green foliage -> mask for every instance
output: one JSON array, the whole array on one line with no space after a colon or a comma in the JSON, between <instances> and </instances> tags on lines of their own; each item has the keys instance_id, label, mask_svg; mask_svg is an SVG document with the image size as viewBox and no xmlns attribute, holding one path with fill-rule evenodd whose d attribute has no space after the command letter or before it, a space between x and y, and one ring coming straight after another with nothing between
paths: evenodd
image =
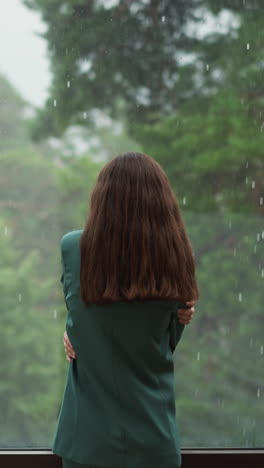
<instances>
[{"instance_id":1,"label":"green foliage","mask_svg":"<svg viewBox=\"0 0 264 468\"><path fill-rule=\"evenodd\" d=\"M11 150L25 144L29 138L27 128L23 122L22 112L26 102L10 84L2 74L0 77L0 100L1 104L0 121L1 136L0 141L0 151Z\"/></svg>"},{"instance_id":2,"label":"green foliage","mask_svg":"<svg viewBox=\"0 0 264 468\"><path fill-rule=\"evenodd\" d=\"M53 436L67 368L62 341L66 316L60 279L59 239L65 232L82 227L87 215L90 193L103 162L96 162L86 153L79 157L71 146L66 157L62 150L54 151L44 138L51 135L61 136L66 129L78 124L87 126L87 139L94 134L99 136L101 146L111 154L138 148L154 157L165 170L180 204L188 233L194 248L201 296L192 324L188 326L174 358L177 408L183 447L261 447L263 443L263 351L262 314L264 272L263 257L263 164L263 49L264 20L260 1L239 2L200 0L158 2L154 1L117 2L114 7L106 7L105 2L78 0L24 0L25 4L40 12L47 26L44 36L48 43L53 79L46 104L32 120L23 118L23 101L4 78L0 82L4 104L0 112L1 127L6 129L1 139L0 230L0 259L2 270L0 280L2 328L0 334L4 359L1 366L0 395L2 422L1 447L49 447ZM236 14L224 33L214 31L198 38L197 30L206 15L202 6L216 15L226 11ZM98 128L93 116L95 108L121 121L125 129L118 140L111 133L111 129ZM189 52L194 53L194 59L188 63L181 60ZM35 140L42 140L40 144L30 142L28 136L30 127ZM193 34L188 28L191 19L195 25Z\"/></svg>"},{"instance_id":3,"label":"green foliage","mask_svg":"<svg viewBox=\"0 0 264 468\"><path fill-rule=\"evenodd\" d=\"M261 217L233 213L228 220L213 214L196 214L188 212L186 220L196 253L197 275L202 297L196 307L196 315L191 325L187 327L175 358L175 369L177 409L184 447L261 447L263 443L262 433L263 419L263 354L262 311L264 270L262 261L264 252L264 239L263 222ZM214 246L211 239L215 239Z\"/></svg>"},{"instance_id":4,"label":"green foliage","mask_svg":"<svg viewBox=\"0 0 264 468\"><path fill-rule=\"evenodd\" d=\"M80 213L84 213L88 196L100 165L91 161L87 156L79 159L63 158L50 159L49 146L37 148L27 138L23 145L18 133L14 132L14 142L3 146L0 155L1 176L0 193L1 212L0 223L0 262L1 266L0 285L1 302L0 309L1 321L0 338L2 346L2 362L0 376L0 410L2 423L0 433L0 447L50 447L55 429L68 364L66 360L62 341L66 318L66 312L60 280L61 268L59 241L65 230L78 227L81 220ZM17 112L16 119L20 121L20 134L26 135L27 121L22 118L23 105ZM0 118L8 121L9 115L4 111ZM17 105L12 100L14 94L10 91L11 107Z\"/></svg>"},{"instance_id":5,"label":"green foliage","mask_svg":"<svg viewBox=\"0 0 264 468\"><path fill-rule=\"evenodd\" d=\"M182 107L177 114L166 118L154 125L144 125L138 126L135 132L142 144L143 149L157 159L166 171L172 182L175 186L175 190L180 198L187 197L186 204L190 209L197 209L202 212L218 210L222 212L236 211L263 213L263 207L261 199L263 183L264 163L263 152L264 134L256 124L238 96L225 88L212 98L199 98L192 104L198 109L198 113L192 113L188 105Z\"/></svg>"},{"instance_id":6,"label":"green foliage","mask_svg":"<svg viewBox=\"0 0 264 468\"><path fill-rule=\"evenodd\" d=\"M186 22L190 19L197 21L195 13L197 7L203 3L201 0L192 0L184 3L180 0L162 2L138 0L132 3L120 0L112 7L107 6L106 2L69 1L23 0L26 5L40 12L47 26L47 31L41 35L47 40L53 77L49 95L44 108L38 110L37 118L32 128L33 139L40 140L48 135L61 136L69 124L88 125L93 128L94 122L90 111L95 108L99 108L115 118L119 117L121 109L125 109L129 122L143 122L156 120L160 114L169 113L178 105L179 100L173 85L178 81L179 57L175 60L175 51L180 57L183 52L192 52L197 40L185 34ZM183 95L188 89L188 83L184 79L179 82ZM193 72L195 65L189 66L189 71ZM87 118L83 120L83 113L87 110Z\"/></svg>"},{"instance_id":7,"label":"green foliage","mask_svg":"<svg viewBox=\"0 0 264 468\"><path fill-rule=\"evenodd\" d=\"M63 170L57 172L57 183L60 190L60 202L63 209L62 231L65 232L68 230L79 229L84 225L89 211L90 197L90 193L94 184L99 171L103 164L101 163L97 163L86 157L76 159L76 158L69 159Z\"/></svg>"},{"instance_id":8,"label":"green foliage","mask_svg":"<svg viewBox=\"0 0 264 468\"><path fill-rule=\"evenodd\" d=\"M46 280L40 273L43 265L39 251L35 248L28 252L21 251L16 245L17 233L10 228L7 220L0 218L0 232L1 272L0 283L1 303L0 307L1 319L1 325L0 337L2 348L2 356L0 384L1 406L1 417L2 421L0 438L2 447L23 447L27 444L34 445L38 439L48 442L47 433L47 423L51 424L56 416L56 406L59 400L58 389L58 371L63 354L58 350L59 328L54 319L53 311L48 306L47 301L56 282L56 276L52 280Z\"/></svg>"}]
</instances>

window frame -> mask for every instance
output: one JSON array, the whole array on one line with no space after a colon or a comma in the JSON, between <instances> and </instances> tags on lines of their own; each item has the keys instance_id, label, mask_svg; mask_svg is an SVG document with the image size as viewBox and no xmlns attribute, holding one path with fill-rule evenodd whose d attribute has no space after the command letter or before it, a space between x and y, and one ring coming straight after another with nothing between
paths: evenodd
<instances>
[{"instance_id":1,"label":"window frame","mask_svg":"<svg viewBox=\"0 0 264 468\"><path fill-rule=\"evenodd\" d=\"M241 468L263 468L264 464L264 449L243 449L239 448L221 449L215 449L205 448L201 449L191 448L181 449L182 457L182 463L181 468L212 468L212 466L215 468L233 468L238 465ZM14 449L10 450L0 449L0 466L7 468L18 468L25 466L28 468L49 468L62 467L61 458L53 453L51 450L47 450L31 449L33 450Z\"/></svg>"}]
</instances>

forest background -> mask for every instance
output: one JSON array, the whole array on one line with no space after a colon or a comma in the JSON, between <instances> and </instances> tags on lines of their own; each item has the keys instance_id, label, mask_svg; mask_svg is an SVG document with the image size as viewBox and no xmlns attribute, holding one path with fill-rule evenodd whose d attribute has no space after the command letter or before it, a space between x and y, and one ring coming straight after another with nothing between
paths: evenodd
<instances>
[{"instance_id":1,"label":"forest background","mask_svg":"<svg viewBox=\"0 0 264 468\"><path fill-rule=\"evenodd\" d=\"M0 76L0 196L1 330L2 360L0 374L0 447L51 448L68 366L62 341L66 318L66 307L62 296L59 240L66 232L83 227L87 214L89 197L99 171L106 161L123 151L142 151L154 157L165 170L180 204L188 233L196 256L197 274L201 295L192 323L187 326L174 356L177 414L183 447L263 447L264 395L263 366L264 344L263 338L264 226L263 222L264 138L264 12L260 1L167 0L112 0L23 0L27 7L40 12L47 28L42 34L48 44L52 81L45 105L28 115L28 104L4 76ZM84 145L73 145L76 138Z\"/></svg>"}]
</instances>

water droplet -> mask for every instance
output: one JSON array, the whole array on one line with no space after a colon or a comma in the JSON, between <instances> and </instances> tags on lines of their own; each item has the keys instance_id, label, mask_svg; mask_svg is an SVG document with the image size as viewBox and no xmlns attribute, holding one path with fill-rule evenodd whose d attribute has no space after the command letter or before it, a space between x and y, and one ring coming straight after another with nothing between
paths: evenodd
<instances>
[{"instance_id":1,"label":"water droplet","mask_svg":"<svg viewBox=\"0 0 264 468\"><path fill-rule=\"evenodd\" d=\"M260 389L258 386L257 393L257 398L261 397L260 396Z\"/></svg>"},{"instance_id":2,"label":"water droplet","mask_svg":"<svg viewBox=\"0 0 264 468\"><path fill-rule=\"evenodd\" d=\"M7 225L5 225L4 230L4 235L7 235L8 229Z\"/></svg>"},{"instance_id":3,"label":"water droplet","mask_svg":"<svg viewBox=\"0 0 264 468\"><path fill-rule=\"evenodd\" d=\"M256 253L257 249L257 244L255 244L254 247L254 253Z\"/></svg>"},{"instance_id":4,"label":"water droplet","mask_svg":"<svg viewBox=\"0 0 264 468\"><path fill-rule=\"evenodd\" d=\"M184 195L183 200L183 205L186 205L186 197Z\"/></svg>"},{"instance_id":5,"label":"water droplet","mask_svg":"<svg viewBox=\"0 0 264 468\"><path fill-rule=\"evenodd\" d=\"M210 67L209 64L206 64L206 70L208 71Z\"/></svg>"},{"instance_id":6,"label":"water droplet","mask_svg":"<svg viewBox=\"0 0 264 468\"><path fill-rule=\"evenodd\" d=\"M256 188L255 187L255 181L253 179L252 184L252 189Z\"/></svg>"},{"instance_id":7,"label":"water droplet","mask_svg":"<svg viewBox=\"0 0 264 468\"><path fill-rule=\"evenodd\" d=\"M200 352L198 350L197 355L197 360L200 360Z\"/></svg>"},{"instance_id":8,"label":"water droplet","mask_svg":"<svg viewBox=\"0 0 264 468\"><path fill-rule=\"evenodd\" d=\"M57 317L57 311L58 310L54 309L54 319L58 318Z\"/></svg>"},{"instance_id":9,"label":"water droplet","mask_svg":"<svg viewBox=\"0 0 264 468\"><path fill-rule=\"evenodd\" d=\"M70 81L68 79L67 84L68 89L70 86Z\"/></svg>"},{"instance_id":10,"label":"water droplet","mask_svg":"<svg viewBox=\"0 0 264 468\"><path fill-rule=\"evenodd\" d=\"M261 240L260 239L260 233L257 233L257 241Z\"/></svg>"},{"instance_id":11,"label":"water droplet","mask_svg":"<svg viewBox=\"0 0 264 468\"><path fill-rule=\"evenodd\" d=\"M56 99L54 99L53 104L55 108L57 104L57 103Z\"/></svg>"},{"instance_id":12,"label":"water droplet","mask_svg":"<svg viewBox=\"0 0 264 468\"><path fill-rule=\"evenodd\" d=\"M83 117L84 119L87 118L87 112L83 112Z\"/></svg>"},{"instance_id":13,"label":"water droplet","mask_svg":"<svg viewBox=\"0 0 264 468\"><path fill-rule=\"evenodd\" d=\"M246 163L246 168L248 168L248 160Z\"/></svg>"},{"instance_id":14,"label":"water droplet","mask_svg":"<svg viewBox=\"0 0 264 468\"><path fill-rule=\"evenodd\" d=\"M241 291L238 295L238 299L240 303L242 300L242 294Z\"/></svg>"},{"instance_id":15,"label":"water droplet","mask_svg":"<svg viewBox=\"0 0 264 468\"><path fill-rule=\"evenodd\" d=\"M163 21L161 22L165 22L165 16L162 16L161 20Z\"/></svg>"},{"instance_id":16,"label":"water droplet","mask_svg":"<svg viewBox=\"0 0 264 468\"><path fill-rule=\"evenodd\" d=\"M264 232L263 230L261 235L262 239L264 239Z\"/></svg>"},{"instance_id":17,"label":"water droplet","mask_svg":"<svg viewBox=\"0 0 264 468\"><path fill-rule=\"evenodd\" d=\"M264 346L262 344L260 347L260 355L263 355L264 350Z\"/></svg>"},{"instance_id":18,"label":"water droplet","mask_svg":"<svg viewBox=\"0 0 264 468\"><path fill-rule=\"evenodd\" d=\"M260 197L259 202L260 205L263 205L263 197Z\"/></svg>"},{"instance_id":19,"label":"water droplet","mask_svg":"<svg viewBox=\"0 0 264 468\"><path fill-rule=\"evenodd\" d=\"M248 51L250 49L250 45L251 44L247 43L246 48Z\"/></svg>"},{"instance_id":20,"label":"water droplet","mask_svg":"<svg viewBox=\"0 0 264 468\"><path fill-rule=\"evenodd\" d=\"M263 277L264 279L264 269L262 269L261 272L261 277Z\"/></svg>"},{"instance_id":21,"label":"water droplet","mask_svg":"<svg viewBox=\"0 0 264 468\"><path fill-rule=\"evenodd\" d=\"M22 296L20 292L18 295L18 301L21 302L22 298Z\"/></svg>"},{"instance_id":22,"label":"water droplet","mask_svg":"<svg viewBox=\"0 0 264 468\"><path fill-rule=\"evenodd\" d=\"M248 184L248 176L246 176L246 180L245 178L246 181L246 184Z\"/></svg>"},{"instance_id":23,"label":"water droplet","mask_svg":"<svg viewBox=\"0 0 264 468\"><path fill-rule=\"evenodd\" d=\"M253 338L251 337L249 342L249 346L252 347L253 343Z\"/></svg>"}]
</instances>

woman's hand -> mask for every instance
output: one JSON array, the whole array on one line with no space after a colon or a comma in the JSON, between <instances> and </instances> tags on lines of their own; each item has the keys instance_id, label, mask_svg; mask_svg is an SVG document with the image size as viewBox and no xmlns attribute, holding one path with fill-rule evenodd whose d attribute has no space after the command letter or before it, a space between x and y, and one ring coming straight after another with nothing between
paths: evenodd
<instances>
[{"instance_id":1,"label":"woman's hand","mask_svg":"<svg viewBox=\"0 0 264 468\"><path fill-rule=\"evenodd\" d=\"M194 308L195 301L189 301L185 303L191 308L185 309L178 309L178 312L179 322L183 324L188 324L191 322L193 315L195 311L195 306Z\"/></svg>"},{"instance_id":2,"label":"woman's hand","mask_svg":"<svg viewBox=\"0 0 264 468\"><path fill-rule=\"evenodd\" d=\"M63 341L66 355L66 359L70 362L72 362L72 359L77 357L69 339L66 331L65 330L63 337Z\"/></svg>"}]
</instances>

